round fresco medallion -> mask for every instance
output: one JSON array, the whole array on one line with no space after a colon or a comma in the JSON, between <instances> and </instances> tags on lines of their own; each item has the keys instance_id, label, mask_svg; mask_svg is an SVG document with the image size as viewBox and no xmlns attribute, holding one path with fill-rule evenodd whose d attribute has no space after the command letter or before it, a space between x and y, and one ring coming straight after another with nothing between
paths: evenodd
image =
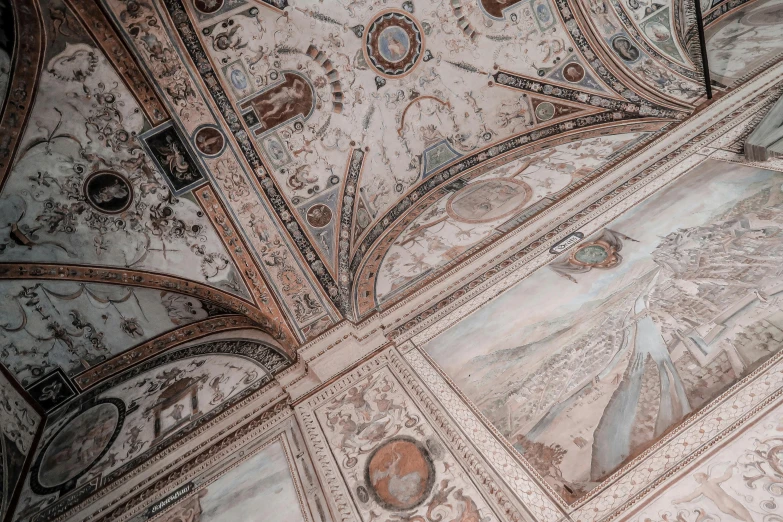
<instances>
[{"instance_id":1,"label":"round fresco medallion","mask_svg":"<svg viewBox=\"0 0 783 522\"><path fill-rule=\"evenodd\" d=\"M332 219L332 212L330 208L323 204L319 203L312 206L307 210L306 217L307 220L310 225L316 228L321 228L326 226Z\"/></svg>"},{"instance_id":2,"label":"round fresco medallion","mask_svg":"<svg viewBox=\"0 0 783 522\"><path fill-rule=\"evenodd\" d=\"M577 83L581 81L585 76L585 71L582 65L575 63L568 63L563 69L563 77L568 81L572 83Z\"/></svg>"},{"instance_id":3,"label":"round fresco medallion","mask_svg":"<svg viewBox=\"0 0 783 522\"><path fill-rule=\"evenodd\" d=\"M61 429L47 445L37 466L37 486L50 490L55 489L84 474L95 462L99 460L112 443L121 428L123 413L115 402L100 402L76 416Z\"/></svg>"},{"instance_id":4,"label":"round fresco medallion","mask_svg":"<svg viewBox=\"0 0 783 522\"><path fill-rule=\"evenodd\" d=\"M499 178L493 178L472 183L457 191L447 202L446 209L449 216L458 221L466 223L483 223L495 221L508 217L516 213L526 206L532 195L532 188L522 181Z\"/></svg>"},{"instance_id":5,"label":"round fresco medallion","mask_svg":"<svg viewBox=\"0 0 783 522\"><path fill-rule=\"evenodd\" d=\"M659 22L651 22L645 26L644 31L647 36L654 42L665 42L671 38L671 34L669 28Z\"/></svg>"},{"instance_id":6,"label":"round fresco medallion","mask_svg":"<svg viewBox=\"0 0 783 522\"><path fill-rule=\"evenodd\" d=\"M542 102L537 105L535 109L535 113L537 117L540 121L547 121L553 118L555 113L555 108L553 104L549 102Z\"/></svg>"},{"instance_id":7,"label":"round fresco medallion","mask_svg":"<svg viewBox=\"0 0 783 522\"><path fill-rule=\"evenodd\" d=\"M223 6L224 0L194 0L194 5L197 10L203 13L209 14L213 13L217 11Z\"/></svg>"},{"instance_id":8,"label":"round fresco medallion","mask_svg":"<svg viewBox=\"0 0 783 522\"><path fill-rule=\"evenodd\" d=\"M394 511L410 510L425 501L432 489L435 479L435 470L431 459L425 447L412 438L402 436L388 440L375 449L366 462L365 478L368 488L377 502L386 509Z\"/></svg>"},{"instance_id":9,"label":"round fresco medallion","mask_svg":"<svg viewBox=\"0 0 783 522\"><path fill-rule=\"evenodd\" d=\"M197 131L194 138L195 144L199 151L208 156L213 156L218 154L222 151L225 141L221 132L216 127L203 127Z\"/></svg>"},{"instance_id":10,"label":"round fresco medallion","mask_svg":"<svg viewBox=\"0 0 783 522\"><path fill-rule=\"evenodd\" d=\"M633 62L640 58L640 50L635 46L624 36L617 36L611 43L613 49L624 61Z\"/></svg>"},{"instance_id":11,"label":"round fresco medallion","mask_svg":"<svg viewBox=\"0 0 783 522\"><path fill-rule=\"evenodd\" d=\"M389 77L401 76L407 74L419 63L423 56L423 41L422 30L419 24L407 12L394 10L382 13L369 24L364 37L366 54L371 67L380 74Z\"/></svg>"},{"instance_id":12,"label":"round fresco medallion","mask_svg":"<svg viewBox=\"0 0 783 522\"><path fill-rule=\"evenodd\" d=\"M85 180L84 187L84 195L88 202L94 207L101 212L109 214L121 213L129 207L133 199L133 190L130 184L124 177L117 173L112 171L97 171L91 175Z\"/></svg>"}]
</instances>

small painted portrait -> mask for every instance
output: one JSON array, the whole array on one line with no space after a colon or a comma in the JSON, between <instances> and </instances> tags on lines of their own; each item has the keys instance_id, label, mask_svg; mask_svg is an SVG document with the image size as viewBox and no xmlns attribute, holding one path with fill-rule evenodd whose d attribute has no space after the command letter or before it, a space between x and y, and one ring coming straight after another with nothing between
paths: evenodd
<instances>
[{"instance_id":1,"label":"small painted portrait","mask_svg":"<svg viewBox=\"0 0 783 522\"><path fill-rule=\"evenodd\" d=\"M378 39L378 49L382 56L389 62L396 63L404 59L408 53L410 46L410 39L405 31L401 27L395 26L390 26L383 30Z\"/></svg>"},{"instance_id":2,"label":"small painted portrait","mask_svg":"<svg viewBox=\"0 0 783 522\"><path fill-rule=\"evenodd\" d=\"M240 98L244 98L252 93L253 88L248 79L247 73L241 61L237 60L223 67L223 73L235 94Z\"/></svg>"},{"instance_id":3,"label":"small painted portrait","mask_svg":"<svg viewBox=\"0 0 783 522\"><path fill-rule=\"evenodd\" d=\"M84 186L84 193L85 197L90 204L99 211L108 214L114 214L123 212L130 206L133 199L133 191L131 185L124 177L117 173L112 171L98 171L89 176L85 181Z\"/></svg>"},{"instance_id":4,"label":"small painted portrait","mask_svg":"<svg viewBox=\"0 0 783 522\"><path fill-rule=\"evenodd\" d=\"M291 161L290 155L286 146L276 133L272 133L272 134L265 136L262 142L263 149L274 167L279 168L283 167Z\"/></svg>"},{"instance_id":5,"label":"small painted portrait","mask_svg":"<svg viewBox=\"0 0 783 522\"><path fill-rule=\"evenodd\" d=\"M633 62L639 59L640 55L639 49L632 44L625 36L617 36L612 42L612 47L615 51L624 61Z\"/></svg>"}]
</instances>

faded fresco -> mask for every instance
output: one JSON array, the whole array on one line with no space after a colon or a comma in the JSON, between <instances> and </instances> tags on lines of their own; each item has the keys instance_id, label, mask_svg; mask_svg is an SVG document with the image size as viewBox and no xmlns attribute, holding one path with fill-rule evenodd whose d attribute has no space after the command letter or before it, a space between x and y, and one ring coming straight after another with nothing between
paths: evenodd
<instances>
[{"instance_id":1,"label":"faded fresco","mask_svg":"<svg viewBox=\"0 0 783 522\"><path fill-rule=\"evenodd\" d=\"M270 522L304 522L308 519L303 516L298 492L295 488L285 451L280 442L275 442L229 471L200 491L155 520L161 522L219 522L223 521L242 522L256 522L263 513L263 520Z\"/></svg>"},{"instance_id":2,"label":"faded fresco","mask_svg":"<svg viewBox=\"0 0 783 522\"><path fill-rule=\"evenodd\" d=\"M492 423L567 501L579 498L783 346L783 287L779 281L783 252L783 174L708 160L666 189L654 195L525 280L423 347Z\"/></svg>"},{"instance_id":3,"label":"faded fresco","mask_svg":"<svg viewBox=\"0 0 783 522\"><path fill-rule=\"evenodd\" d=\"M781 504L783 476L783 406L778 405L755 424L742 429L741 435L694 468L688 470L670 484L648 504L626 519L632 522L663 522L675 520L681 522L709 521L714 522L783 522L783 508Z\"/></svg>"},{"instance_id":4,"label":"faded fresco","mask_svg":"<svg viewBox=\"0 0 783 522\"><path fill-rule=\"evenodd\" d=\"M22 467L26 458L30 455L35 434L41 421L40 415L29 405L6 377L4 373L0 372L0 519L5 516L14 491L20 482Z\"/></svg>"},{"instance_id":5,"label":"faded fresco","mask_svg":"<svg viewBox=\"0 0 783 522\"><path fill-rule=\"evenodd\" d=\"M541 210L551 203L550 197L588 175L646 134L628 133L588 139L550 148L536 154L512 161L474 179L465 186L449 193L412 222L398 238L388 252L381 266L376 284L376 295L379 302L385 301L446 265L469 254L472 247L496 239L516 225L515 218L523 222L527 213Z\"/></svg>"},{"instance_id":6,"label":"faded fresco","mask_svg":"<svg viewBox=\"0 0 783 522\"><path fill-rule=\"evenodd\" d=\"M0 198L0 262L43 262L76 263L153 271L188 278L243 297L249 296L243 280L204 212L192 198L175 196L138 139L148 125L134 98L101 51L89 43L89 38L63 6L51 10L65 20L52 22L56 28L67 22L68 41L59 40L51 48L40 79L39 90L28 127ZM181 151L169 147L163 171L176 170L184 161Z\"/></svg>"},{"instance_id":7,"label":"faded fresco","mask_svg":"<svg viewBox=\"0 0 783 522\"><path fill-rule=\"evenodd\" d=\"M99 479L108 483L134 468L165 447L171 440L199 421L208 420L234 402L268 382L271 374L287 364L286 360L255 342L246 340L228 340L199 344L176 350L137 366L109 380L78 400L70 403L48 419L38 455L31 471L30 487L23 492L17 512L17 519L25 520L36 513L53 507L60 496L86 485Z\"/></svg>"},{"instance_id":8,"label":"faded fresco","mask_svg":"<svg viewBox=\"0 0 783 522\"><path fill-rule=\"evenodd\" d=\"M73 376L128 349L176 328L224 312L220 308L192 297L158 290L116 285L89 284L58 281L1 281L0 283L0 356L0 360L24 386L29 386L57 368L61 369L68 375Z\"/></svg>"},{"instance_id":9,"label":"faded fresco","mask_svg":"<svg viewBox=\"0 0 783 522\"><path fill-rule=\"evenodd\" d=\"M348 485L362 520L369 522L379 518L435 521L442 520L489 522L499 520L476 489L469 477L407 394L398 380L387 368L363 378L319 407L315 413L342 475Z\"/></svg>"},{"instance_id":10,"label":"faded fresco","mask_svg":"<svg viewBox=\"0 0 783 522\"><path fill-rule=\"evenodd\" d=\"M783 54L783 40L780 35L783 30L783 0L760 0L731 13L711 27L706 32L708 59L712 79L730 86L745 75L760 67L766 62Z\"/></svg>"}]
</instances>

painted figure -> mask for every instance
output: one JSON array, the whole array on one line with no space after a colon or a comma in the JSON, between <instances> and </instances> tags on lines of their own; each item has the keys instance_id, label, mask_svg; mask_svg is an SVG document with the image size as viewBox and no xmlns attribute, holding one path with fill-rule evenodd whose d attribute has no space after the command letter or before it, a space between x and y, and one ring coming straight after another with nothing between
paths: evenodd
<instances>
[{"instance_id":1,"label":"painted figure","mask_svg":"<svg viewBox=\"0 0 783 522\"><path fill-rule=\"evenodd\" d=\"M718 508L722 512L744 522L753 522L753 518L750 512L738 501L730 495L720 485L731 478L735 465L732 463L720 477L714 478L710 477L707 473L698 472L692 476L699 486L693 492L679 499L674 500L672 504L679 504L692 501L702 496L712 501Z\"/></svg>"}]
</instances>

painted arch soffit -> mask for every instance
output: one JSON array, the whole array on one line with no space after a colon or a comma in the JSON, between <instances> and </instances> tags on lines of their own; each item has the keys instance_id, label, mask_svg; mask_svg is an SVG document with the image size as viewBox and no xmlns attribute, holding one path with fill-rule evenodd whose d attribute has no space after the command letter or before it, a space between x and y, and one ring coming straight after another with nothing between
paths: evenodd
<instances>
[{"instance_id":1,"label":"painted arch soffit","mask_svg":"<svg viewBox=\"0 0 783 522\"><path fill-rule=\"evenodd\" d=\"M283 224L280 235L291 274L301 281L279 294L300 328L321 331L337 310L345 317L355 317L353 286L357 270L381 235L404 215L413 202L469 170L524 145L571 130L633 119L682 120L702 95L686 60L680 63L631 38L627 47L612 45L615 33L605 38L567 3L542 0L509 3L500 13L492 1L439 4L368 2L198 2L170 0L158 5L112 0L104 4L148 70L158 77L169 67L175 72L159 85L174 117L190 134L206 121L222 130L221 147L209 151L242 173L228 181L224 171L212 170L218 189L251 242L267 239L269 225ZM265 230L255 230L249 207L255 202L270 212ZM640 65L632 67L623 59L622 52L638 54ZM254 201L235 195L237 178ZM268 276L281 288L280 271L271 266ZM264 248L254 248L255 257L268 261Z\"/></svg>"}]
</instances>

